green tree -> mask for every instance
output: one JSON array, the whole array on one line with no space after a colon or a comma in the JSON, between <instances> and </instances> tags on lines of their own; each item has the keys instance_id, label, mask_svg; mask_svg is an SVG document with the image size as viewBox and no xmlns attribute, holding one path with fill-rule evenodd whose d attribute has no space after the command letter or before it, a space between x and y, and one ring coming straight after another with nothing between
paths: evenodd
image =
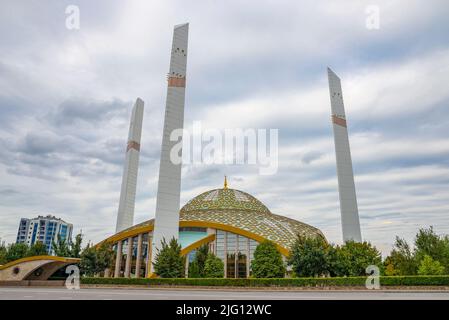
<instances>
[{"instance_id":1,"label":"green tree","mask_svg":"<svg viewBox=\"0 0 449 320\"><path fill-rule=\"evenodd\" d=\"M48 255L47 248L42 242L38 241L28 248L27 255L28 256L33 256Z\"/></svg>"},{"instance_id":2,"label":"green tree","mask_svg":"<svg viewBox=\"0 0 449 320\"><path fill-rule=\"evenodd\" d=\"M205 263L209 253L209 248L208 244L205 244L203 245L197 249L195 256L195 260L197 263L198 264L200 277L204 277L204 271Z\"/></svg>"},{"instance_id":3,"label":"green tree","mask_svg":"<svg viewBox=\"0 0 449 320\"><path fill-rule=\"evenodd\" d=\"M445 269L443 265L438 261L434 260L431 256L427 255L425 255L421 261L421 262L418 269L418 274L421 275L441 275L445 273Z\"/></svg>"},{"instance_id":4,"label":"green tree","mask_svg":"<svg viewBox=\"0 0 449 320\"><path fill-rule=\"evenodd\" d=\"M189 262L188 277L191 278L201 278L202 276L200 270L200 268L197 261L193 260L190 264Z\"/></svg>"},{"instance_id":5,"label":"green tree","mask_svg":"<svg viewBox=\"0 0 449 320\"><path fill-rule=\"evenodd\" d=\"M300 235L298 235L291 249L288 264L291 265L293 270L298 277L314 277L328 274L329 270L328 263L328 254L329 246L323 238L319 237L307 237Z\"/></svg>"},{"instance_id":6,"label":"green tree","mask_svg":"<svg viewBox=\"0 0 449 320\"><path fill-rule=\"evenodd\" d=\"M326 262L322 265L328 270L321 273L330 276L345 276L347 275L350 263L349 252L345 251L342 247L337 245L329 244L325 249L325 258Z\"/></svg>"},{"instance_id":7,"label":"green tree","mask_svg":"<svg viewBox=\"0 0 449 320\"><path fill-rule=\"evenodd\" d=\"M209 247L207 244L200 246L196 251L194 260L189 264L189 277L192 278L200 278L204 277L204 270L205 262L208 256L209 251Z\"/></svg>"},{"instance_id":8,"label":"green tree","mask_svg":"<svg viewBox=\"0 0 449 320\"><path fill-rule=\"evenodd\" d=\"M385 260L384 264L387 269L385 271L387 275L416 275L418 267L418 264L415 258L415 254L410 247L406 240L396 237L395 243L393 249L390 254ZM386 272L388 268L388 273Z\"/></svg>"},{"instance_id":9,"label":"green tree","mask_svg":"<svg viewBox=\"0 0 449 320\"><path fill-rule=\"evenodd\" d=\"M274 243L270 241L264 241L257 246L254 253L254 258L251 264L252 275L256 278L281 278L285 276L285 266L281 254Z\"/></svg>"},{"instance_id":10,"label":"green tree","mask_svg":"<svg viewBox=\"0 0 449 320\"><path fill-rule=\"evenodd\" d=\"M65 238L63 239L59 233L57 236L57 241L53 241L52 239L52 248L55 255L61 257L69 257L71 256L71 252L69 243L68 242Z\"/></svg>"},{"instance_id":11,"label":"green tree","mask_svg":"<svg viewBox=\"0 0 449 320\"><path fill-rule=\"evenodd\" d=\"M209 278L220 278L224 277L224 264L222 260L213 254L209 253L205 262L204 271L204 277Z\"/></svg>"},{"instance_id":12,"label":"green tree","mask_svg":"<svg viewBox=\"0 0 449 320\"><path fill-rule=\"evenodd\" d=\"M70 242L70 257L76 258L80 258L81 253L82 249L82 238L83 238L81 233L78 233L75 238L75 242Z\"/></svg>"},{"instance_id":13,"label":"green tree","mask_svg":"<svg viewBox=\"0 0 449 320\"><path fill-rule=\"evenodd\" d=\"M81 260L79 264L81 274L82 274L89 277L94 276L97 271L97 254L96 249L95 247L88 244L86 248L83 251L80 256Z\"/></svg>"},{"instance_id":14,"label":"green tree","mask_svg":"<svg viewBox=\"0 0 449 320\"><path fill-rule=\"evenodd\" d=\"M387 276L395 276L399 275L399 271L396 269L392 261L390 256L389 256L385 259L384 264L384 274Z\"/></svg>"},{"instance_id":15,"label":"green tree","mask_svg":"<svg viewBox=\"0 0 449 320\"><path fill-rule=\"evenodd\" d=\"M75 236L75 242L72 242L71 239L62 238L58 233L57 237L57 241L52 241L52 246L55 256L66 257L80 258L82 249L82 241L83 237L81 233Z\"/></svg>"},{"instance_id":16,"label":"green tree","mask_svg":"<svg viewBox=\"0 0 449 320\"><path fill-rule=\"evenodd\" d=\"M362 276L366 275L366 268L370 265L375 265L382 269L383 269L381 254L374 246L367 242L363 242L347 241L344 245L340 247L340 251L337 255L338 263L340 269L339 272L340 272L339 276Z\"/></svg>"},{"instance_id":17,"label":"green tree","mask_svg":"<svg viewBox=\"0 0 449 320\"><path fill-rule=\"evenodd\" d=\"M7 249L6 258L6 262L10 262L19 259L23 258L27 256L28 248L28 246L24 243L13 243L15 244L10 244Z\"/></svg>"},{"instance_id":18,"label":"green tree","mask_svg":"<svg viewBox=\"0 0 449 320\"><path fill-rule=\"evenodd\" d=\"M163 278L179 278L184 276L184 259L181 255L181 247L175 238L171 238L169 245L166 242L164 238L161 242L162 248L157 250L154 266L155 273L159 276Z\"/></svg>"},{"instance_id":19,"label":"green tree","mask_svg":"<svg viewBox=\"0 0 449 320\"><path fill-rule=\"evenodd\" d=\"M3 243L0 243L0 265L7 263L6 257L7 253L7 249Z\"/></svg>"},{"instance_id":20,"label":"green tree","mask_svg":"<svg viewBox=\"0 0 449 320\"><path fill-rule=\"evenodd\" d=\"M415 240L415 258L418 264L420 263L426 255L430 256L433 260L439 261L445 268L445 272L449 274L449 237L447 236L443 237L436 234L432 226L428 229L420 229L417 234Z\"/></svg>"},{"instance_id":21,"label":"green tree","mask_svg":"<svg viewBox=\"0 0 449 320\"><path fill-rule=\"evenodd\" d=\"M95 267L97 273L103 272L105 269L110 267L112 263L112 261L114 257L114 252L110 244L104 243L97 247L96 250L96 269Z\"/></svg>"},{"instance_id":22,"label":"green tree","mask_svg":"<svg viewBox=\"0 0 449 320\"><path fill-rule=\"evenodd\" d=\"M94 276L99 273L103 272L106 268L110 267L114 254L114 253L110 245L106 243L104 243L98 246L93 246L89 243L80 255L81 260L79 265L81 274L88 276Z\"/></svg>"}]
</instances>

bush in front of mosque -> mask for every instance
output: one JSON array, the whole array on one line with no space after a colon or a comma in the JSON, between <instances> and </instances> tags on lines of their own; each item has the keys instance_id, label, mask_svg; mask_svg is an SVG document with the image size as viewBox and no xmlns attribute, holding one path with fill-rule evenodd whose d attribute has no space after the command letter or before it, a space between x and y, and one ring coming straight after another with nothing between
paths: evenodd
<instances>
[{"instance_id":1,"label":"bush in front of mosque","mask_svg":"<svg viewBox=\"0 0 449 320\"><path fill-rule=\"evenodd\" d=\"M223 278L224 276L224 264L222 260L213 254L209 253L205 262L204 269L204 277L207 278Z\"/></svg>"},{"instance_id":2,"label":"bush in front of mosque","mask_svg":"<svg viewBox=\"0 0 449 320\"><path fill-rule=\"evenodd\" d=\"M254 255L254 259L251 264L252 276L256 278L283 278L285 274L286 270L281 254L278 250L274 242L266 240L259 244L256 248Z\"/></svg>"},{"instance_id":3,"label":"bush in front of mosque","mask_svg":"<svg viewBox=\"0 0 449 320\"><path fill-rule=\"evenodd\" d=\"M168 245L164 239L161 243L162 246L160 250L158 249L154 264L154 270L156 274L162 278L179 278L184 277L184 259L181 255L181 246L175 238L172 238Z\"/></svg>"}]
</instances>

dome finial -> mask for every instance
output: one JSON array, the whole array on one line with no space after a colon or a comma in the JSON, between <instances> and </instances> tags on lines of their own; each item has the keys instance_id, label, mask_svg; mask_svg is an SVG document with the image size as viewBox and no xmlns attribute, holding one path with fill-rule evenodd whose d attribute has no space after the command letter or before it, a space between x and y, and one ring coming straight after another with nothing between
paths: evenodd
<instances>
[{"instance_id":1,"label":"dome finial","mask_svg":"<svg viewBox=\"0 0 449 320\"><path fill-rule=\"evenodd\" d=\"M227 177L225 174L224 183L224 189L227 189L228 188Z\"/></svg>"}]
</instances>

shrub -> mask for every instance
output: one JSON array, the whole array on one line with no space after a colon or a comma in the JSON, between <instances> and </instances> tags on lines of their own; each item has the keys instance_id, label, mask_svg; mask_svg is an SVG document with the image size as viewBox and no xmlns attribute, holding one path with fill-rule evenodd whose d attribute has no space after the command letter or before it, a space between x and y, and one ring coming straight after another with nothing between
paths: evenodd
<instances>
[{"instance_id":1,"label":"shrub","mask_svg":"<svg viewBox=\"0 0 449 320\"><path fill-rule=\"evenodd\" d=\"M291 249L290 256L287 263L292 266L293 270L298 277L309 277L318 276L328 273L328 259L327 255L328 251L328 245L324 239L317 237L307 237L298 235Z\"/></svg>"},{"instance_id":2,"label":"shrub","mask_svg":"<svg viewBox=\"0 0 449 320\"><path fill-rule=\"evenodd\" d=\"M224 274L224 264L222 260L214 255L214 254L209 253L205 262L204 272L204 276L207 278L223 278Z\"/></svg>"},{"instance_id":3,"label":"shrub","mask_svg":"<svg viewBox=\"0 0 449 320\"><path fill-rule=\"evenodd\" d=\"M184 259L181 255L181 247L175 238L172 238L169 244L166 243L165 239L161 242L162 248L158 250L155 260L154 265L154 269L156 274L163 278L179 278L184 276Z\"/></svg>"},{"instance_id":4,"label":"shrub","mask_svg":"<svg viewBox=\"0 0 449 320\"><path fill-rule=\"evenodd\" d=\"M190 263L189 264L188 273L188 277L191 278L200 278L202 277L200 273L200 269L197 260L196 262L195 260Z\"/></svg>"},{"instance_id":5,"label":"shrub","mask_svg":"<svg viewBox=\"0 0 449 320\"><path fill-rule=\"evenodd\" d=\"M281 253L278 250L276 246L273 242L269 241L264 241L257 246L254 253L254 258L251 264L252 276L256 278L277 278L285 276L285 268Z\"/></svg>"},{"instance_id":6,"label":"shrub","mask_svg":"<svg viewBox=\"0 0 449 320\"><path fill-rule=\"evenodd\" d=\"M375 265L383 269L381 254L374 246L367 242L362 242L348 241L342 246L337 248L336 263L336 267L330 269L336 272L335 276L364 276L366 273L366 268L370 265Z\"/></svg>"},{"instance_id":7,"label":"shrub","mask_svg":"<svg viewBox=\"0 0 449 320\"><path fill-rule=\"evenodd\" d=\"M120 285L167 286L219 286L242 287L329 287L340 286L365 287L366 277L341 277L319 278L242 278L238 279L232 278L153 278L103 278L95 277L93 278L81 277L81 284L116 285ZM449 276L444 275L442 276L406 276L380 277L380 282L381 286L449 286Z\"/></svg>"},{"instance_id":8,"label":"shrub","mask_svg":"<svg viewBox=\"0 0 449 320\"><path fill-rule=\"evenodd\" d=\"M103 242L99 247L91 246L89 243L87 246L82 252L80 256L81 260L79 266L80 266L80 270L83 275L90 276L103 272L105 269L109 267L112 261L114 253L110 245Z\"/></svg>"},{"instance_id":9,"label":"shrub","mask_svg":"<svg viewBox=\"0 0 449 320\"><path fill-rule=\"evenodd\" d=\"M188 276L192 278L199 278L204 277L204 273L205 263L208 256L209 250L209 246L206 244L197 249L195 253L195 257L193 261L189 264L189 269Z\"/></svg>"},{"instance_id":10,"label":"shrub","mask_svg":"<svg viewBox=\"0 0 449 320\"><path fill-rule=\"evenodd\" d=\"M415 258L419 265L426 255L432 258L433 260L438 261L445 267L446 274L449 273L449 236L440 236L435 233L432 226L428 229L420 229L415 239Z\"/></svg>"},{"instance_id":11,"label":"shrub","mask_svg":"<svg viewBox=\"0 0 449 320\"><path fill-rule=\"evenodd\" d=\"M418 270L418 274L421 275L440 275L444 274L445 270L444 266L438 261L432 259L429 255L425 255L422 260Z\"/></svg>"}]
</instances>

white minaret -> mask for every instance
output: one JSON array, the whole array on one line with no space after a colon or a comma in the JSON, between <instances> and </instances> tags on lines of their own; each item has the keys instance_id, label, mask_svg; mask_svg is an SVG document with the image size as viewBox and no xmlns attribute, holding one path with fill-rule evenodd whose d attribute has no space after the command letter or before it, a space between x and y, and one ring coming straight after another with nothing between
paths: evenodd
<instances>
[{"instance_id":1,"label":"white minaret","mask_svg":"<svg viewBox=\"0 0 449 320\"><path fill-rule=\"evenodd\" d=\"M169 72L164 125L162 143L158 186L155 217L155 224L153 234L152 262L154 261L157 251L161 246L161 242L164 238L168 243L172 237L178 240L179 228L180 193L181 181L181 162L175 163L170 158L170 153L173 147L182 140L174 141L170 141L170 136L173 131L177 129L183 129L184 121L184 110L185 96L186 74L187 51L188 41L188 29L189 25L186 23L174 27L173 41L172 46ZM182 148L178 153L182 155Z\"/></svg>"},{"instance_id":2,"label":"white minaret","mask_svg":"<svg viewBox=\"0 0 449 320\"><path fill-rule=\"evenodd\" d=\"M133 224L137 180L139 160L142 125L143 118L144 104L143 100L138 97L132 110L127 146L124 169L122 181L119 206L117 218L116 232L119 232L134 225Z\"/></svg>"},{"instance_id":3,"label":"white minaret","mask_svg":"<svg viewBox=\"0 0 449 320\"><path fill-rule=\"evenodd\" d=\"M333 127L336 156L337 171L339 191L341 218L343 237L343 241L353 240L357 242L362 242L355 187L352 164L344 106L340 78L328 67L328 76Z\"/></svg>"}]
</instances>

